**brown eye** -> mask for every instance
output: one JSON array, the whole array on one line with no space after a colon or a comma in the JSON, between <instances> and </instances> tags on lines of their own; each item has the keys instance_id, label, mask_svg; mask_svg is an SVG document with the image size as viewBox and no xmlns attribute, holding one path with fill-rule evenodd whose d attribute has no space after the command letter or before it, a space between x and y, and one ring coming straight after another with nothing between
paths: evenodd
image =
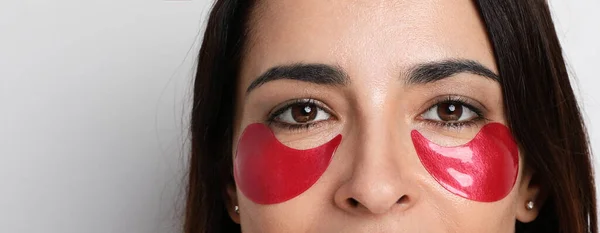
<instances>
[{"instance_id":1,"label":"brown eye","mask_svg":"<svg viewBox=\"0 0 600 233\"><path fill-rule=\"evenodd\" d=\"M324 110L312 101L308 100L301 102L295 103L285 108L280 114L275 117L276 120L288 124L296 124L294 125L303 124L307 124L311 123L326 120L330 120L331 116L328 112Z\"/></svg>"},{"instance_id":2,"label":"brown eye","mask_svg":"<svg viewBox=\"0 0 600 233\"><path fill-rule=\"evenodd\" d=\"M443 102L435 105L429 109L421 115L423 119L440 122L464 122L472 120L479 116L478 114L463 104L459 102Z\"/></svg>"},{"instance_id":3,"label":"brown eye","mask_svg":"<svg viewBox=\"0 0 600 233\"><path fill-rule=\"evenodd\" d=\"M443 121L456 121L460 119L463 113L463 105L459 103L442 103L437 106L437 114L439 118Z\"/></svg>"},{"instance_id":4,"label":"brown eye","mask_svg":"<svg viewBox=\"0 0 600 233\"><path fill-rule=\"evenodd\" d=\"M315 104L311 103L300 103L298 104L293 105L295 106L291 106L291 115L295 122L300 123L305 123L315 119L317 115L317 107Z\"/></svg>"}]
</instances>

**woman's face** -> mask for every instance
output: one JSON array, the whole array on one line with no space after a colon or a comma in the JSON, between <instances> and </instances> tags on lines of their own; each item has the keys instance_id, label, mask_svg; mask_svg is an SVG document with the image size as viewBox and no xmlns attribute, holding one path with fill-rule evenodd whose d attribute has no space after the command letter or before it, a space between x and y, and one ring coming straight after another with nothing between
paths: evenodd
<instances>
[{"instance_id":1,"label":"woman's face","mask_svg":"<svg viewBox=\"0 0 600 233\"><path fill-rule=\"evenodd\" d=\"M307 0L299 1L265 0L255 5L249 21L249 34L238 83L233 156L238 152L238 143L245 129L254 123L264 124L284 146L300 150L315 148L328 143L339 134L343 138L324 169L306 169L297 176L312 175L318 179L304 191L283 200L266 203L248 197L238 184L229 188L230 206L239 205L239 215L230 209L230 214L245 233L300 232L513 232L515 221L529 222L536 218L538 208L526 210L526 203L537 198L539 187L530 183L531 175L520 162L512 179L515 183L498 199L484 201L464 195L445 186L426 168L415 147L414 132L441 147L450 148L465 144L474 139L486 124L494 123L507 124L493 51L475 5L467 0L426 1L374 0L340 1ZM277 177L277 168L265 167L260 169L273 176L273 183L281 182L282 177ZM269 147L270 153L280 153L276 147ZM489 190L478 190L484 197Z\"/></svg>"}]
</instances>

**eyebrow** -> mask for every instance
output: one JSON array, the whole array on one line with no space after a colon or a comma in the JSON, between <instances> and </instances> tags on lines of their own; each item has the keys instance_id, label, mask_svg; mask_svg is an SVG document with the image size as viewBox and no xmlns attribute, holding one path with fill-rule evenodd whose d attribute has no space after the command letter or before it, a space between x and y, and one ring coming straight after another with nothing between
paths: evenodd
<instances>
[{"instance_id":1,"label":"eyebrow","mask_svg":"<svg viewBox=\"0 0 600 233\"><path fill-rule=\"evenodd\" d=\"M323 64L306 64L299 63L291 65L277 66L271 68L256 79L249 85L246 91L246 95L253 90L268 82L277 80L286 79L312 83L317 84L334 85L347 85L350 81L347 74L338 66L334 66Z\"/></svg>"},{"instance_id":2,"label":"eyebrow","mask_svg":"<svg viewBox=\"0 0 600 233\"><path fill-rule=\"evenodd\" d=\"M406 80L406 84L423 84L435 82L452 76L456 74L466 72L481 76L498 82L500 81L500 77L492 71L477 61L461 59L448 60L438 61L420 64L410 69L408 77Z\"/></svg>"},{"instance_id":3,"label":"eyebrow","mask_svg":"<svg viewBox=\"0 0 600 233\"><path fill-rule=\"evenodd\" d=\"M348 76L341 67L324 64L311 64L297 63L297 64L277 66L271 68L256 79L249 85L246 91L246 95L255 89L271 81L286 79L325 85L347 85L351 82ZM406 81L407 84L423 84L435 82L452 76L456 74L465 72L475 74L499 82L501 78L492 71L477 61L464 59L452 59L447 60L431 62L419 64L410 69Z\"/></svg>"}]
</instances>

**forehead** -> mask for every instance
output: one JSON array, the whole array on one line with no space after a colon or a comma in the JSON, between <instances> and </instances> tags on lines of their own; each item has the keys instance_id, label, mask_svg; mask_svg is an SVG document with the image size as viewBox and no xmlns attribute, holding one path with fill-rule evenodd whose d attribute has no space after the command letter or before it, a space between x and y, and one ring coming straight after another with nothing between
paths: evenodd
<instances>
[{"instance_id":1,"label":"forehead","mask_svg":"<svg viewBox=\"0 0 600 233\"><path fill-rule=\"evenodd\" d=\"M464 58L476 60L495 71L492 51L483 25L473 2L469 0L438 0L434 1L418 0L326 0L260 0L251 15L250 35L241 74L251 79L275 65L298 63L322 63L339 65L351 73L368 73L397 72L414 64L429 61L452 58Z\"/></svg>"}]
</instances>

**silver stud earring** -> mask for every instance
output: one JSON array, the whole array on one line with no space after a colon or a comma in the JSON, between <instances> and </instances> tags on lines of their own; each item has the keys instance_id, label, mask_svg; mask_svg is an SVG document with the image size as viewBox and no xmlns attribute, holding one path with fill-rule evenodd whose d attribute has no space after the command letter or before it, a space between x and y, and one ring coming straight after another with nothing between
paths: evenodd
<instances>
[{"instance_id":1,"label":"silver stud earring","mask_svg":"<svg viewBox=\"0 0 600 233\"><path fill-rule=\"evenodd\" d=\"M528 201L526 204L527 211L528 210L532 210L534 207L534 202L532 201Z\"/></svg>"},{"instance_id":2,"label":"silver stud earring","mask_svg":"<svg viewBox=\"0 0 600 233\"><path fill-rule=\"evenodd\" d=\"M235 210L236 214L239 214L239 206L235 205L234 208L234 212Z\"/></svg>"}]
</instances>

